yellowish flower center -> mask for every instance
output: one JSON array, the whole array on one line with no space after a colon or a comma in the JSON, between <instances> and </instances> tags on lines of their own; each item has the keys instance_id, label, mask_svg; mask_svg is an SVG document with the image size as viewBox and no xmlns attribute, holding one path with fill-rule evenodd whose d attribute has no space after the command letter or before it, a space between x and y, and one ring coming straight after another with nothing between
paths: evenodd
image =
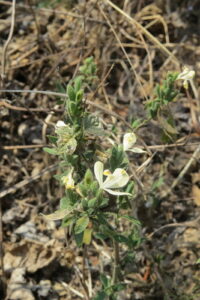
<instances>
[{"instance_id":1,"label":"yellowish flower center","mask_svg":"<svg viewBox=\"0 0 200 300\"><path fill-rule=\"evenodd\" d=\"M121 170L121 174L124 175L126 174L126 171L125 170Z\"/></svg>"},{"instance_id":2,"label":"yellowish flower center","mask_svg":"<svg viewBox=\"0 0 200 300\"><path fill-rule=\"evenodd\" d=\"M66 189L74 189L75 187L74 188L74 183L72 179L67 176L63 176L62 179L63 184L64 184Z\"/></svg>"},{"instance_id":3,"label":"yellowish flower center","mask_svg":"<svg viewBox=\"0 0 200 300\"><path fill-rule=\"evenodd\" d=\"M104 170L103 175L107 176L111 176L113 174L108 170Z\"/></svg>"}]
</instances>

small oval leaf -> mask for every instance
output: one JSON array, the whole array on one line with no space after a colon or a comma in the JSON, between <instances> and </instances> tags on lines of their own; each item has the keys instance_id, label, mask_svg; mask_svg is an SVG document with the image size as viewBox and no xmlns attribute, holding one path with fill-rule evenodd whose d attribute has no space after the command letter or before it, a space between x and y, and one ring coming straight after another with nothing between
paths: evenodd
<instances>
[{"instance_id":1,"label":"small oval leaf","mask_svg":"<svg viewBox=\"0 0 200 300\"><path fill-rule=\"evenodd\" d=\"M67 94L69 98L71 101L75 101L76 97L76 95L74 89L71 85L68 85L67 88Z\"/></svg>"},{"instance_id":2,"label":"small oval leaf","mask_svg":"<svg viewBox=\"0 0 200 300\"><path fill-rule=\"evenodd\" d=\"M48 153L54 155L58 155L58 151L54 148L50 148L44 147L43 150Z\"/></svg>"},{"instance_id":3,"label":"small oval leaf","mask_svg":"<svg viewBox=\"0 0 200 300\"><path fill-rule=\"evenodd\" d=\"M83 243L87 245L89 245L91 243L92 233L93 229L91 228L87 228L84 230L83 239Z\"/></svg>"},{"instance_id":4,"label":"small oval leaf","mask_svg":"<svg viewBox=\"0 0 200 300\"><path fill-rule=\"evenodd\" d=\"M77 220L76 223L74 230L75 230L75 234L78 234L84 231L86 228L89 222L89 218L87 216L83 216Z\"/></svg>"}]
</instances>

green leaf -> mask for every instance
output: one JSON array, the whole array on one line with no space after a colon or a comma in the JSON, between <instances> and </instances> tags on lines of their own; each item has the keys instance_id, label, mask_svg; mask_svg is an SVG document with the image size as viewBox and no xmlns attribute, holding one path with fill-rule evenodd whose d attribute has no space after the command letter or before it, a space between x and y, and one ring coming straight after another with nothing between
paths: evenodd
<instances>
[{"instance_id":1,"label":"green leaf","mask_svg":"<svg viewBox=\"0 0 200 300\"><path fill-rule=\"evenodd\" d=\"M43 150L48 153L54 155L59 155L58 151L56 151L58 150L54 148L50 148L44 147Z\"/></svg>"},{"instance_id":2,"label":"green leaf","mask_svg":"<svg viewBox=\"0 0 200 300\"><path fill-rule=\"evenodd\" d=\"M94 115L85 115L83 119L83 123L84 129L87 134L90 134L98 136L102 136L106 135L106 133L103 129L100 123L98 118Z\"/></svg>"},{"instance_id":3,"label":"green leaf","mask_svg":"<svg viewBox=\"0 0 200 300\"><path fill-rule=\"evenodd\" d=\"M69 189L65 191L66 196L62 198L61 198L60 202L60 206L61 208L65 208L70 209L71 207L75 207L77 204L79 200L79 195L74 191L76 190Z\"/></svg>"},{"instance_id":4,"label":"green leaf","mask_svg":"<svg viewBox=\"0 0 200 300\"><path fill-rule=\"evenodd\" d=\"M90 208L94 208L97 201L97 199L95 198L93 198L89 200L88 203L88 207Z\"/></svg>"},{"instance_id":5,"label":"green leaf","mask_svg":"<svg viewBox=\"0 0 200 300\"><path fill-rule=\"evenodd\" d=\"M74 102L69 102L68 109L69 114L73 117L75 114L76 116L77 110L77 104Z\"/></svg>"},{"instance_id":6,"label":"green leaf","mask_svg":"<svg viewBox=\"0 0 200 300\"><path fill-rule=\"evenodd\" d=\"M80 66L79 71L84 74L85 74L86 67L84 66Z\"/></svg>"},{"instance_id":7,"label":"green leaf","mask_svg":"<svg viewBox=\"0 0 200 300\"><path fill-rule=\"evenodd\" d=\"M66 89L66 86L61 83L60 80L56 80L55 84L56 88L56 92L57 91L61 93L65 93Z\"/></svg>"},{"instance_id":8,"label":"green leaf","mask_svg":"<svg viewBox=\"0 0 200 300\"><path fill-rule=\"evenodd\" d=\"M140 125L145 121L143 119L139 118L135 120L134 119L131 125L133 129L138 129L136 128L140 127Z\"/></svg>"},{"instance_id":9,"label":"green leaf","mask_svg":"<svg viewBox=\"0 0 200 300\"><path fill-rule=\"evenodd\" d=\"M65 217L64 218L62 221L62 227L66 227L74 223L76 218L74 215L70 215Z\"/></svg>"},{"instance_id":10,"label":"green leaf","mask_svg":"<svg viewBox=\"0 0 200 300\"><path fill-rule=\"evenodd\" d=\"M94 60L93 56L91 56L89 57L84 60L84 64L89 65L94 62L92 61Z\"/></svg>"},{"instance_id":11,"label":"green leaf","mask_svg":"<svg viewBox=\"0 0 200 300\"><path fill-rule=\"evenodd\" d=\"M197 258L196 264L200 264L200 257L198 260Z\"/></svg>"},{"instance_id":12,"label":"green leaf","mask_svg":"<svg viewBox=\"0 0 200 300\"><path fill-rule=\"evenodd\" d=\"M81 193L84 197L87 197L88 191L88 186L83 183L79 183L81 184L78 184L78 187Z\"/></svg>"},{"instance_id":13,"label":"green leaf","mask_svg":"<svg viewBox=\"0 0 200 300\"><path fill-rule=\"evenodd\" d=\"M108 287L110 282L109 283L108 277L103 274L100 274L100 279L102 284L104 288L107 288Z\"/></svg>"},{"instance_id":14,"label":"green leaf","mask_svg":"<svg viewBox=\"0 0 200 300\"><path fill-rule=\"evenodd\" d=\"M57 142L58 138L59 137L48 135L47 136L50 141L50 142L55 144Z\"/></svg>"},{"instance_id":15,"label":"green leaf","mask_svg":"<svg viewBox=\"0 0 200 300\"><path fill-rule=\"evenodd\" d=\"M76 102L78 102L78 103L82 101L84 93L84 91L83 90L79 90L76 94Z\"/></svg>"},{"instance_id":16,"label":"green leaf","mask_svg":"<svg viewBox=\"0 0 200 300\"><path fill-rule=\"evenodd\" d=\"M75 101L76 97L76 94L73 87L69 84L68 83L67 90L67 94L69 98L71 101Z\"/></svg>"},{"instance_id":17,"label":"green leaf","mask_svg":"<svg viewBox=\"0 0 200 300\"><path fill-rule=\"evenodd\" d=\"M112 172L117 168L124 168L127 164L126 158L124 153L123 148L120 144L119 146L114 146L112 149L111 156L109 160L110 165L110 169Z\"/></svg>"},{"instance_id":18,"label":"green leaf","mask_svg":"<svg viewBox=\"0 0 200 300\"><path fill-rule=\"evenodd\" d=\"M127 219L134 224L139 225L141 225L140 221L131 216L125 215L119 217L122 218Z\"/></svg>"},{"instance_id":19,"label":"green leaf","mask_svg":"<svg viewBox=\"0 0 200 300\"><path fill-rule=\"evenodd\" d=\"M126 236L125 236L121 234L115 234L113 237L117 242L127 244L128 246L129 240Z\"/></svg>"},{"instance_id":20,"label":"green leaf","mask_svg":"<svg viewBox=\"0 0 200 300\"><path fill-rule=\"evenodd\" d=\"M85 174L84 180L84 184L89 185L93 182L93 174L90 169L87 169L86 173Z\"/></svg>"},{"instance_id":21,"label":"green leaf","mask_svg":"<svg viewBox=\"0 0 200 300\"><path fill-rule=\"evenodd\" d=\"M68 197L64 197L60 199L60 209L68 209L70 205L70 202Z\"/></svg>"},{"instance_id":22,"label":"green leaf","mask_svg":"<svg viewBox=\"0 0 200 300\"><path fill-rule=\"evenodd\" d=\"M83 216L76 221L75 229L74 227L75 234L79 234L83 232L85 230L89 223L89 219L88 216Z\"/></svg>"},{"instance_id":23,"label":"green leaf","mask_svg":"<svg viewBox=\"0 0 200 300\"><path fill-rule=\"evenodd\" d=\"M103 225L107 224L108 225L109 225L107 221L107 216L103 213L98 213L97 216L98 222Z\"/></svg>"},{"instance_id":24,"label":"green leaf","mask_svg":"<svg viewBox=\"0 0 200 300\"><path fill-rule=\"evenodd\" d=\"M108 237L112 239L114 239L118 241L117 235L116 232L106 225L100 225L100 228L99 226L101 233L102 233Z\"/></svg>"},{"instance_id":25,"label":"green leaf","mask_svg":"<svg viewBox=\"0 0 200 300\"><path fill-rule=\"evenodd\" d=\"M124 290L126 288L126 284L124 283L118 283L112 286L114 291L117 292Z\"/></svg>"},{"instance_id":26,"label":"green leaf","mask_svg":"<svg viewBox=\"0 0 200 300\"><path fill-rule=\"evenodd\" d=\"M91 67L91 74L95 74L97 69L96 70L96 65L94 63Z\"/></svg>"},{"instance_id":27,"label":"green leaf","mask_svg":"<svg viewBox=\"0 0 200 300\"><path fill-rule=\"evenodd\" d=\"M106 198L101 195L100 195L98 196L97 197L97 202L99 203L99 207L103 207L107 206L109 202L109 198Z\"/></svg>"},{"instance_id":28,"label":"green leaf","mask_svg":"<svg viewBox=\"0 0 200 300\"><path fill-rule=\"evenodd\" d=\"M99 187L99 183L98 185L97 181L93 181L91 185L90 184L90 189L93 195L96 195L99 191L100 193Z\"/></svg>"},{"instance_id":29,"label":"green leaf","mask_svg":"<svg viewBox=\"0 0 200 300\"><path fill-rule=\"evenodd\" d=\"M87 134L93 135L96 136L105 136L106 134L106 133L102 128L96 127L91 127L89 128L88 128L85 130Z\"/></svg>"},{"instance_id":30,"label":"green leaf","mask_svg":"<svg viewBox=\"0 0 200 300\"><path fill-rule=\"evenodd\" d=\"M74 80L74 87L75 93L76 93L81 89L82 85L83 76L77 76Z\"/></svg>"},{"instance_id":31,"label":"green leaf","mask_svg":"<svg viewBox=\"0 0 200 300\"><path fill-rule=\"evenodd\" d=\"M89 245L91 242L93 229L91 228L87 228L84 230L83 239L83 243L87 245Z\"/></svg>"},{"instance_id":32,"label":"green leaf","mask_svg":"<svg viewBox=\"0 0 200 300\"><path fill-rule=\"evenodd\" d=\"M152 188L150 189L154 190L158 188L162 185L163 185L164 181L163 177L162 176L152 184Z\"/></svg>"},{"instance_id":33,"label":"green leaf","mask_svg":"<svg viewBox=\"0 0 200 300\"><path fill-rule=\"evenodd\" d=\"M166 130L168 133L173 134L177 134L177 130L167 121L169 120L167 120L162 116L157 115L158 119L158 121L165 131Z\"/></svg>"},{"instance_id":34,"label":"green leaf","mask_svg":"<svg viewBox=\"0 0 200 300\"><path fill-rule=\"evenodd\" d=\"M81 247L83 242L83 232L79 233L81 234L75 234L74 238L75 236L75 239L76 243L78 247Z\"/></svg>"},{"instance_id":35,"label":"green leaf","mask_svg":"<svg viewBox=\"0 0 200 300\"><path fill-rule=\"evenodd\" d=\"M58 144L57 150L59 155L63 154L68 155L73 154L75 151L77 146L77 142L75 138L73 137L67 139L65 143L61 141Z\"/></svg>"},{"instance_id":36,"label":"green leaf","mask_svg":"<svg viewBox=\"0 0 200 300\"><path fill-rule=\"evenodd\" d=\"M84 211L86 211L88 208L88 200L84 198L82 198L81 203Z\"/></svg>"},{"instance_id":37,"label":"green leaf","mask_svg":"<svg viewBox=\"0 0 200 300\"><path fill-rule=\"evenodd\" d=\"M107 296L107 294L103 291L99 291L97 294L92 300L106 300Z\"/></svg>"},{"instance_id":38,"label":"green leaf","mask_svg":"<svg viewBox=\"0 0 200 300\"><path fill-rule=\"evenodd\" d=\"M104 234L100 232L97 232L94 234L96 239L104 240L107 239L107 235Z\"/></svg>"}]
</instances>

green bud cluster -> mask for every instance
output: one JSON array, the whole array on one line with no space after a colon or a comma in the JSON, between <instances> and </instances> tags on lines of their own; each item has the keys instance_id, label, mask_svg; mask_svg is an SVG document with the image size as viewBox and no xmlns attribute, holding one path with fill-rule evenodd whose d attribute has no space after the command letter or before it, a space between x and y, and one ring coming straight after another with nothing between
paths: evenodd
<instances>
[{"instance_id":1,"label":"green bud cluster","mask_svg":"<svg viewBox=\"0 0 200 300\"><path fill-rule=\"evenodd\" d=\"M146 103L146 108L150 118L155 118L157 115L158 111L168 104L169 103L173 101L178 94L180 92L176 89L175 88L175 82L178 76L178 73L169 73L167 76L166 80L163 81L163 84L159 85L156 86L155 91L155 97L153 100Z\"/></svg>"}]
</instances>

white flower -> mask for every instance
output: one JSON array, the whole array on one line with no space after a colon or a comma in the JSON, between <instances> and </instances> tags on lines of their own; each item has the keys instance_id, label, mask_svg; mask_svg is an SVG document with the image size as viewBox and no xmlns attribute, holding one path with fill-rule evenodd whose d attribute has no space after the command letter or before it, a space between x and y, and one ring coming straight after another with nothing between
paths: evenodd
<instances>
[{"instance_id":1,"label":"white flower","mask_svg":"<svg viewBox=\"0 0 200 300\"><path fill-rule=\"evenodd\" d=\"M99 161L95 163L94 168L94 173L97 180L101 189L113 195L132 195L129 193L114 191L112 189L124 187L128 182L130 178L129 177L129 176L125 170L121 168L117 168L112 174L109 170L103 170L103 163ZM104 182L103 180L103 175L107 176L107 177Z\"/></svg>"},{"instance_id":2,"label":"white flower","mask_svg":"<svg viewBox=\"0 0 200 300\"><path fill-rule=\"evenodd\" d=\"M74 181L72 176L73 168L69 173L68 175L64 176L62 176L61 180L63 184L64 184L66 189L73 189L75 188Z\"/></svg>"},{"instance_id":3,"label":"white flower","mask_svg":"<svg viewBox=\"0 0 200 300\"><path fill-rule=\"evenodd\" d=\"M58 120L55 126L57 127L57 128L66 126L66 125L63 121L59 120L59 122Z\"/></svg>"},{"instance_id":4,"label":"white flower","mask_svg":"<svg viewBox=\"0 0 200 300\"><path fill-rule=\"evenodd\" d=\"M136 140L137 139L135 134L133 133L126 133L123 138L123 147L124 151L126 151L130 149L135 144Z\"/></svg>"},{"instance_id":5,"label":"white flower","mask_svg":"<svg viewBox=\"0 0 200 300\"><path fill-rule=\"evenodd\" d=\"M177 80L179 79L183 80L183 85L185 89L188 89L188 82L192 81L195 75L195 71L194 70L190 70L189 68L185 66L183 69L183 72L182 72L178 75Z\"/></svg>"},{"instance_id":6,"label":"white flower","mask_svg":"<svg viewBox=\"0 0 200 300\"><path fill-rule=\"evenodd\" d=\"M131 151L137 153L144 153L145 151L140 148L135 147L133 148L132 148L135 143L137 139L135 134L133 133L126 133L123 138L123 150L126 151Z\"/></svg>"}]
</instances>

